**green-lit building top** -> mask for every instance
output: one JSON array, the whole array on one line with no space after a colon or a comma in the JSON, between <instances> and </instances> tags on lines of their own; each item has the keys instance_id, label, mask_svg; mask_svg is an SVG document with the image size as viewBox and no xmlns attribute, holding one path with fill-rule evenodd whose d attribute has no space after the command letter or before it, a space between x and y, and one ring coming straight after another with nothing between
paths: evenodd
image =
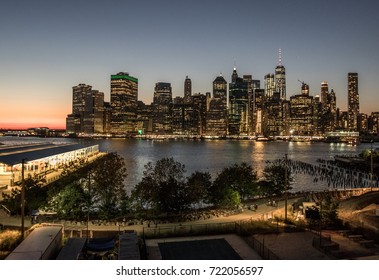
<instances>
[{"instance_id":1,"label":"green-lit building top","mask_svg":"<svg viewBox=\"0 0 379 280\"><path fill-rule=\"evenodd\" d=\"M128 75L130 74L126 73L119 73L116 75L111 75L111 80L121 79L125 79L138 83L138 79L134 77Z\"/></svg>"}]
</instances>

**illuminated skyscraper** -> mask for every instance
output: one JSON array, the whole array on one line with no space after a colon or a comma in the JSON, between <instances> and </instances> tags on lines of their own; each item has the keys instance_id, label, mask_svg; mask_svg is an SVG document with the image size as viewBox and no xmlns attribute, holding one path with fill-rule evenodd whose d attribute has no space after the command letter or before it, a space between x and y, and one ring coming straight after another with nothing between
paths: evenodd
<instances>
[{"instance_id":1,"label":"illuminated skyscraper","mask_svg":"<svg viewBox=\"0 0 379 280\"><path fill-rule=\"evenodd\" d=\"M302 82L301 93L300 95L295 95L290 97L290 115L291 123L289 128L295 135L310 136L314 134L314 127L313 122L314 116L313 111L314 113L313 102L313 96L309 96L309 87L307 83Z\"/></svg>"},{"instance_id":2,"label":"illuminated skyscraper","mask_svg":"<svg viewBox=\"0 0 379 280\"><path fill-rule=\"evenodd\" d=\"M247 84L248 100L248 110L247 115L248 119L247 121L248 129L247 127L248 133L250 136L254 130L253 128L254 124L254 114L255 110L254 105L254 97L253 90L255 89L256 83L260 83L260 81L258 80L253 80L252 75L243 75L243 82Z\"/></svg>"},{"instance_id":3,"label":"illuminated skyscraper","mask_svg":"<svg viewBox=\"0 0 379 280\"><path fill-rule=\"evenodd\" d=\"M191 103L181 103L175 104L174 102L172 112L172 120L171 124L172 128L172 134L177 135L187 136L191 137L198 134L198 130L199 120L200 116L197 110L196 111Z\"/></svg>"},{"instance_id":4,"label":"illuminated skyscraper","mask_svg":"<svg viewBox=\"0 0 379 280\"><path fill-rule=\"evenodd\" d=\"M358 73L348 73L348 129L352 131L357 131L358 127L359 104L358 80Z\"/></svg>"},{"instance_id":5,"label":"illuminated skyscraper","mask_svg":"<svg viewBox=\"0 0 379 280\"><path fill-rule=\"evenodd\" d=\"M279 48L279 60L278 65L275 69L275 91L280 93L280 97L283 100L287 99L286 98L286 75L285 68L282 64L281 48L280 50Z\"/></svg>"},{"instance_id":6,"label":"illuminated skyscraper","mask_svg":"<svg viewBox=\"0 0 379 280\"><path fill-rule=\"evenodd\" d=\"M85 107L85 97L87 93L91 91L92 87L90 85L80 84L78 86L74 86L73 88L72 95L72 114L69 114L66 119L66 132L69 133L79 133L83 132L83 128L84 122L83 122Z\"/></svg>"},{"instance_id":7,"label":"illuminated skyscraper","mask_svg":"<svg viewBox=\"0 0 379 280\"><path fill-rule=\"evenodd\" d=\"M323 105L324 108L328 102L328 97L329 93L328 86L328 82L324 81L321 84L321 102Z\"/></svg>"},{"instance_id":8,"label":"illuminated skyscraper","mask_svg":"<svg viewBox=\"0 0 379 280\"><path fill-rule=\"evenodd\" d=\"M336 113L337 109L336 104L336 95L334 91L334 89L331 89L329 96L329 101L332 113Z\"/></svg>"},{"instance_id":9,"label":"illuminated skyscraper","mask_svg":"<svg viewBox=\"0 0 379 280\"><path fill-rule=\"evenodd\" d=\"M194 109L194 110L198 115L198 122L196 126L197 128L197 135L201 135L205 134L206 128L206 120L207 100L208 100L207 95L199 93L192 95L192 105ZM210 95L210 93L207 94Z\"/></svg>"},{"instance_id":10,"label":"illuminated skyscraper","mask_svg":"<svg viewBox=\"0 0 379 280\"><path fill-rule=\"evenodd\" d=\"M86 101L84 117L83 122L84 120L83 132L91 134L96 133L104 133L104 121L103 117L104 111L104 93L97 90L93 90L86 95Z\"/></svg>"},{"instance_id":11,"label":"illuminated skyscraper","mask_svg":"<svg viewBox=\"0 0 379 280\"><path fill-rule=\"evenodd\" d=\"M249 132L249 126L250 122L249 120L250 116L249 101L248 91L249 83L248 79L244 79L239 77L236 70L235 66L232 75L232 81L229 85L229 104L228 129L229 135L238 135L242 134L247 136ZM251 83L252 78L249 82Z\"/></svg>"},{"instance_id":12,"label":"illuminated skyscraper","mask_svg":"<svg viewBox=\"0 0 379 280\"><path fill-rule=\"evenodd\" d=\"M305 96L309 96L309 85L303 82L302 81L301 94Z\"/></svg>"},{"instance_id":13,"label":"illuminated skyscraper","mask_svg":"<svg viewBox=\"0 0 379 280\"><path fill-rule=\"evenodd\" d=\"M184 84L184 103L189 104L187 103L191 103L192 88L192 84L191 80L187 75Z\"/></svg>"},{"instance_id":14,"label":"illuminated skyscraper","mask_svg":"<svg viewBox=\"0 0 379 280\"><path fill-rule=\"evenodd\" d=\"M328 82L324 81L321 84L321 109L320 107L318 112L319 122L319 128L320 134L323 134L334 131L336 127L336 97L333 88L329 93Z\"/></svg>"},{"instance_id":15,"label":"illuminated skyscraper","mask_svg":"<svg viewBox=\"0 0 379 280\"><path fill-rule=\"evenodd\" d=\"M172 134L172 111L173 107L172 92L171 83L158 82L155 86L154 92L153 105L153 132L157 134Z\"/></svg>"},{"instance_id":16,"label":"illuminated skyscraper","mask_svg":"<svg viewBox=\"0 0 379 280\"><path fill-rule=\"evenodd\" d=\"M92 86L84 84L80 84L73 87L73 93L72 114L68 115L66 121L66 129L68 133L85 133L89 134L98 133L104 133L104 122L103 118L104 110L104 93L97 90L92 90Z\"/></svg>"},{"instance_id":17,"label":"illuminated skyscraper","mask_svg":"<svg viewBox=\"0 0 379 280\"><path fill-rule=\"evenodd\" d=\"M111 121L111 130L113 134L124 135L132 134L136 134L136 129L137 113L136 115L138 96L138 79L129 75L129 73L124 72L120 72L115 75L111 75L111 106L112 110Z\"/></svg>"},{"instance_id":18,"label":"illuminated skyscraper","mask_svg":"<svg viewBox=\"0 0 379 280\"><path fill-rule=\"evenodd\" d=\"M280 94L275 91L272 97L268 98L264 101L263 112L263 122L262 131L264 136L280 136L287 135L287 126L288 122L287 120L289 112L289 102L280 98Z\"/></svg>"},{"instance_id":19,"label":"illuminated skyscraper","mask_svg":"<svg viewBox=\"0 0 379 280\"><path fill-rule=\"evenodd\" d=\"M92 88L92 86L84 84L79 84L78 86L74 86L73 89L73 96L72 113L75 114L83 114L85 110L86 105L85 104L86 95L91 92Z\"/></svg>"},{"instance_id":20,"label":"illuminated skyscraper","mask_svg":"<svg viewBox=\"0 0 379 280\"><path fill-rule=\"evenodd\" d=\"M253 90L254 98L254 129L253 134L257 135L258 136L262 135L263 131L264 121L264 116L263 116L265 97L265 90L263 89L257 88Z\"/></svg>"},{"instance_id":21,"label":"illuminated skyscraper","mask_svg":"<svg viewBox=\"0 0 379 280\"><path fill-rule=\"evenodd\" d=\"M210 136L221 137L226 136L227 132L227 83L225 79L224 79L221 74L213 82L213 97L210 99L208 109L206 115L206 135Z\"/></svg>"},{"instance_id":22,"label":"illuminated skyscraper","mask_svg":"<svg viewBox=\"0 0 379 280\"><path fill-rule=\"evenodd\" d=\"M274 92L275 92L275 78L274 74L267 74L266 76L265 74L264 80L265 94L267 98L271 98L272 97Z\"/></svg>"},{"instance_id":23,"label":"illuminated skyscraper","mask_svg":"<svg viewBox=\"0 0 379 280\"><path fill-rule=\"evenodd\" d=\"M370 117L369 118L368 127L371 132L371 133L375 134L379 134L379 112L372 112Z\"/></svg>"},{"instance_id":24,"label":"illuminated skyscraper","mask_svg":"<svg viewBox=\"0 0 379 280\"><path fill-rule=\"evenodd\" d=\"M140 135L147 134L151 134L152 132L153 122L152 105L150 104L148 105L141 101L138 101L137 118L137 130Z\"/></svg>"}]
</instances>

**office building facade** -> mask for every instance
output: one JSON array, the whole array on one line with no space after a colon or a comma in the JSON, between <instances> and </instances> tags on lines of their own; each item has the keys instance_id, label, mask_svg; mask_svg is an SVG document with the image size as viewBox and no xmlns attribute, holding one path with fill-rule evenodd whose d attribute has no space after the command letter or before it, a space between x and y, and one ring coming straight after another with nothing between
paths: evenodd
<instances>
[{"instance_id":1,"label":"office building facade","mask_svg":"<svg viewBox=\"0 0 379 280\"><path fill-rule=\"evenodd\" d=\"M314 113L313 102L313 96L309 95L309 85L303 82L301 89L301 95L295 95L290 97L290 119L291 121L289 131L291 131L291 134L301 136L312 136L314 133L314 127L313 122L314 118L313 111Z\"/></svg>"},{"instance_id":2,"label":"office building facade","mask_svg":"<svg viewBox=\"0 0 379 280\"><path fill-rule=\"evenodd\" d=\"M357 131L358 129L359 104L358 80L358 73L348 73L348 129L351 131Z\"/></svg>"},{"instance_id":3,"label":"office building facade","mask_svg":"<svg viewBox=\"0 0 379 280\"><path fill-rule=\"evenodd\" d=\"M125 72L120 72L115 75L111 75L111 106L112 110L111 121L111 130L112 134L119 135L133 135L137 133L136 128L137 115L138 87L138 79L129 75L129 73Z\"/></svg>"},{"instance_id":4,"label":"office building facade","mask_svg":"<svg viewBox=\"0 0 379 280\"><path fill-rule=\"evenodd\" d=\"M248 91L249 91L248 79L239 78L236 68L234 67L232 75L232 81L229 85L229 106L228 127L229 135L236 135L234 136L243 135L249 135L250 114L249 97ZM251 78L250 81L251 84Z\"/></svg>"},{"instance_id":5,"label":"office building facade","mask_svg":"<svg viewBox=\"0 0 379 280\"><path fill-rule=\"evenodd\" d=\"M184 103L188 103L187 104L191 103L192 89L192 82L191 80L187 75L184 84Z\"/></svg>"},{"instance_id":6,"label":"office building facade","mask_svg":"<svg viewBox=\"0 0 379 280\"><path fill-rule=\"evenodd\" d=\"M172 134L172 113L173 107L172 90L171 83L159 82L155 84L153 104L152 103L153 115L153 133L160 134Z\"/></svg>"},{"instance_id":7,"label":"office building facade","mask_svg":"<svg viewBox=\"0 0 379 280\"><path fill-rule=\"evenodd\" d=\"M213 137L225 137L227 134L228 117L227 106L227 83L221 74L213 81L213 96L209 99L209 103L208 108L206 115L206 135Z\"/></svg>"},{"instance_id":8,"label":"office building facade","mask_svg":"<svg viewBox=\"0 0 379 280\"><path fill-rule=\"evenodd\" d=\"M76 133L76 134L83 133L89 134L100 133L104 133L104 93L97 90L93 90L92 86L84 84L80 84L73 87L72 104L72 114L68 115L66 119L66 129L67 133L71 134Z\"/></svg>"}]
</instances>

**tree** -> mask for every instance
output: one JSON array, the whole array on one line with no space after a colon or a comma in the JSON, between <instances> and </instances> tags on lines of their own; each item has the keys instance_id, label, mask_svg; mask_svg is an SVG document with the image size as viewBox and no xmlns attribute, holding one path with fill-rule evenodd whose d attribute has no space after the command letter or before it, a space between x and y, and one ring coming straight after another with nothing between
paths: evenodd
<instances>
[{"instance_id":1,"label":"tree","mask_svg":"<svg viewBox=\"0 0 379 280\"><path fill-rule=\"evenodd\" d=\"M237 208L241 203L241 199L239 194L237 191L230 188L226 189L225 189L224 193L220 200L218 202L218 206L224 208Z\"/></svg>"},{"instance_id":2,"label":"tree","mask_svg":"<svg viewBox=\"0 0 379 280\"><path fill-rule=\"evenodd\" d=\"M46 188L41 187L45 181L44 179L41 180L35 177L28 176L25 180L25 213L29 213L33 210L37 210L46 204L47 192ZM21 208L21 187L12 189L10 194L3 193L3 199L2 203L13 213L20 214Z\"/></svg>"},{"instance_id":3,"label":"tree","mask_svg":"<svg viewBox=\"0 0 379 280\"><path fill-rule=\"evenodd\" d=\"M119 212L122 200L126 198L126 192L124 182L127 176L127 172L124 159L116 153L109 153L96 162L90 172L88 183L86 187L91 199L91 204L99 207L99 214L105 218L108 218L113 216Z\"/></svg>"},{"instance_id":4,"label":"tree","mask_svg":"<svg viewBox=\"0 0 379 280\"><path fill-rule=\"evenodd\" d=\"M365 159L368 159L371 155L371 150L369 149L365 149L358 155L361 157Z\"/></svg>"},{"instance_id":5,"label":"tree","mask_svg":"<svg viewBox=\"0 0 379 280\"><path fill-rule=\"evenodd\" d=\"M225 168L218 175L213 183L208 196L210 202L216 205L226 207L224 206L229 206L233 207L236 206L236 201L241 199L245 199L252 196L256 193L257 189L257 177L256 173L251 166L245 163L235 164L233 166ZM236 199L238 193L238 199L229 200L231 195Z\"/></svg>"},{"instance_id":6,"label":"tree","mask_svg":"<svg viewBox=\"0 0 379 280\"><path fill-rule=\"evenodd\" d=\"M97 164L97 160L86 165L81 161L81 166L76 169L71 169L74 165L74 163L65 166L61 174L60 179L48 185L48 196L46 210L56 212L60 218L75 219L83 218L88 214L87 210L89 205L88 184L88 175L93 166Z\"/></svg>"},{"instance_id":7,"label":"tree","mask_svg":"<svg viewBox=\"0 0 379 280\"><path fill-rule=\"evenodd\" d=\"M192 204L198 203L203 201L206 197L212 185L211 176L209 172L201 172L197 171L193 173L188 177L187 178L187 191L188 201Z\"/></svg>"},{"instance_id":8,"label":"tree","mask_svg":"<svg viewBox=\"0 0 379 280\"><path fill-rule=\"evenodd\" d=\"M270 162L264 169L263 172L264 179L259 182L260 191L263 195L271 197L272 196L278 196L283 194L286 190L286 184L285 186L286 178L286 170L285 163L281 160L275 160ZM287 190L290 190L292 188L290 186L293 181L293 177L291 172L289 168L287 168Z\"/></svg>"},{"instance_id":9,"label":"tree","mask_svg":"<svg viewBox=\"0 0 379 280\"><path fill-rule=\"evenodd\" d=\"M379 158L379 149L376 149L371 152L371 150L372 149L365 149L358 155L362 158L366 160L370 160L371 158L371 153L372 153L373 160L374 162L378 162Z\"/></svg>"},{"instance_id":10,"label":"tree","mask_svg":"<svg viewBox=\"0 0 379 280\"><path fill-rule=\"evenodd\" d=\"M321 214L322 221L324 225L330 226L334 226L339 225L340 220L339 220L338 216L338 212L339 202L333 199L330 193L326 193L323 198L321 202L322 203Z\"/></svg>"},{"instance_id":11,"label":"tree","mask_svg":"<svg viewBox=\"0 0 379 280\"><path fill-rule=\"evenodd\" d=\"M86 213L85 209L88 207L88 194L84 190L82 186L79 181L75 181L64 188L57 194L56 194L50 199L48 209L53 211L57 213L60 218L75 219L81 218L85 217Z\"/></svg>"},{"instance_id":12,"label":"tree","mask_svg":"<svg viewBox=\"0 0 379 280\"><path fill-rule=\"evenodd\" d=\"M167 213L181 211L189 207L190 202L186 193L186 187L184 175L185 171L185 166L179 162L175 162L173 158L164 158L157 161L155 165L151 162L145 165L144 175L140 183L137 184L132 194L133 199L137 204L137 208L142 209L151 209L159 212L163 212Z\"/></svg>"}]
</instances>

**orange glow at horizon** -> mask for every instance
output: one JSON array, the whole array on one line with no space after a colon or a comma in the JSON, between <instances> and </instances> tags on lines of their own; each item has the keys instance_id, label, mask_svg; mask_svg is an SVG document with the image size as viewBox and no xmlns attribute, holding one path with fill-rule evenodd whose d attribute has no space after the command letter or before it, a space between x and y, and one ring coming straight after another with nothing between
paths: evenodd
<instances>
[{"instance_id":1,"label":"orange glow at horizon","mask_svg":"<svg viewBox=\"0 0 379 280\"><path fill-rule=\"evenodd\" d=\"M23 129L39 127L47 127L51 129L65 129L66 125L65 121L67 114L57 113L49 115L49 113L45 114L38 113L34 114L34 112L27 112L31 117L24 116L15 114L7 115L1 114L0 119L0 129Z\"/></svg>"},{"instance_id":2,"label":"orange glow at horizon","mask_svg":"<svg viewBox=\"0 0 379 280\"><path fill-rule=\"evenodd\" d=\"M0 128L5 129L23 129L39 127L48 127L51 129L64 129L66 125L65 120L68 112L60 107L56 106L51 106L51 104L41 104L37 108L33 106L16 106L18 107L11 106L5 107L0 113Z\"/></svg>"},{"instance_id":3,"label":"orange glow at horizon","mask_svg":"<svg viewBox=\"0 0 379 280\"><path fill-rule=\"evenodd\" d=\"M0 115L0 129L23 129L39 127L47 127L51 129L65 129L66 125L66 116L71 112L70 101L56 100L39 99L37 100L32 98L15 101L14 97L10 97L7 99L2 100Z\"/></svg>"},{"instance_id":4,"label":"orange glow at horizon","mask_svg":"<svg viewBox=\"0 0 379 280\"><path fill-rule=\"evenodd\" d=\"M65 119L59 118L29 118L27 119L18 118L10 120L5 120L1 119L0 122L0 129L17 129L21 130L31 128L43 127L47 127L51 129L64 129L66 128Z\"/></svg>"}]
</instances>

